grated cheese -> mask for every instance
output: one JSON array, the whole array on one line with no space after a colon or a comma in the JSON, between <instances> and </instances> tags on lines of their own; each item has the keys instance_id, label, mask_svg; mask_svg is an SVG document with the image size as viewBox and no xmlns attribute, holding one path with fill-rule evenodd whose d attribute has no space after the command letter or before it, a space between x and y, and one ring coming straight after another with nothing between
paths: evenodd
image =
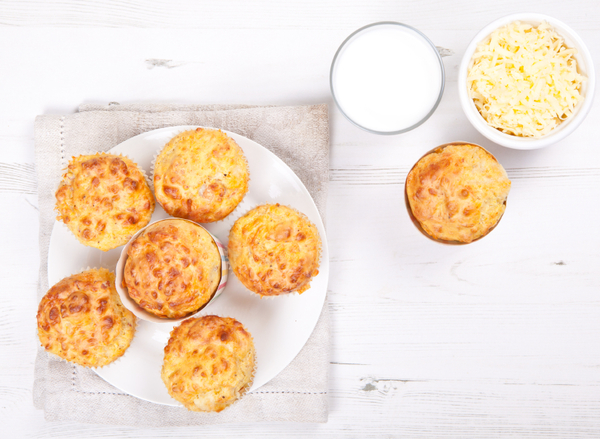
<instances>
[{"instance_id":1,"label":"grated cheese","mask_svg":"<svg viewBox=\"0 0 600 439\"><path fill-rule=\"evenodd\" d=\"M584 98L580 95L581 85L586 78L577 72L577 63L573 57L578 50L566 47L562 38L546 23L540 24L537 28L525 23L514 22L493 32L487 39L479 43L473 56L467 79L469 94L481 114L489 125L508 134L526 137L540 137L548 133L571 115L578 102Z\"/></svg>"}]
</instances>

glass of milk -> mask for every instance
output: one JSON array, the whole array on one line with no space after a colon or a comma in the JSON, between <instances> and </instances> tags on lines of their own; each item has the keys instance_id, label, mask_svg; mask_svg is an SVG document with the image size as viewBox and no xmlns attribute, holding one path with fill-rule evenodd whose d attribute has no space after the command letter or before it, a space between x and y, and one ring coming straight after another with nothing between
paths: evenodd
<instances>
[{"instance_id":1,"label":"glass of milk","mask_svg":"<svg viewBox=\"0 0 600 439\"><path fill-rule=\"evenodd\" d=\"M445 82L443 62L434 44L421 32L404 24L393 22L379 22L362 27L350 35L341 45L334 56L330 73L330 85L335 102L345 116L358 127L377 134L400 134L416 128L427 120L434 112L442 98Z\"/></svg>"}]
</instances>

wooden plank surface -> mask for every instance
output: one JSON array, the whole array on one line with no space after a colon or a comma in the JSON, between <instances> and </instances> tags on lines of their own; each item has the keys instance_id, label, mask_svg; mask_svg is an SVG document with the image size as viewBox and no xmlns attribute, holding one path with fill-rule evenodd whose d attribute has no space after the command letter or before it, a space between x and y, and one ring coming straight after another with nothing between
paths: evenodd
<instances>
[{"instance_id":1,"label":"wooden plank surface","mask_svg":"<svg viewBox=\"0 0 600 439\"><path fill-rule=\"evenodd\" d=\"M473 35L488 22L508 13L530 10L554 15L574 28L586 42L595 60L600 59L600 7L594 0L529 2L361 1L225 2L100 1L0 1L0 97L0 189L2 245L0 256L0 404L1 437L129 438L178 437L361 437L470 438L507 437L592 438L600 436L600 229L595 222L600 216L599 106L595 105L582 127L560 144L538 151L514 151L489 143L470 126L457 101L456 78L461 56ZM31 393L36 343L35 323L38 251L35 167L33 151L33 121L36 115L72 113L81 103L136 102L295 104L326 102L330 104L331 162L327 222L331 261L329 296L332 325L329 412L328 424L250 424L195 428L149 429L47 422L33 406ZM402 136L380 137L363 132L346 121L333 105L328 88L329 63L341 41L358 26L385 19L401 21L419 28L444 50L447 86L440 106L429 122ZM463 247L440 246L419 235L407 217L402 194L407 171L424 152L444 142L470 140L490 149L507 170L512 183L506 214L497 229L482 241Z\"/></svg>"},{"instance_id":2,"label":"wooden plank surface","mask_svg":"<svg viewBox=\"0 0 600 439\"><path fill-rule=\"evenodd\" d=\"M320 30L356 28L370 22L386 20L405 21L421 28L452 30L476 29L482 27L482 21L490 21L509 13L532 11L549 14L567 22L577 22L580 29L598 29L593 9L597 7L592 1L581 1L568 4L561 0L533 1L527 2L512 0L502 2L459 0L450 2L443 0L406 0L401 2L393 0L348 0L342 3L338 0L290 0L283 2L260 0L250 2L242 0L205 1L131 0L126 1L112 0L53 1L35 0L4 0L0 8L1 14L0 23L9 26L94 27L125 27L191 29L302 29Z\"/></svg>"}]
</instances>

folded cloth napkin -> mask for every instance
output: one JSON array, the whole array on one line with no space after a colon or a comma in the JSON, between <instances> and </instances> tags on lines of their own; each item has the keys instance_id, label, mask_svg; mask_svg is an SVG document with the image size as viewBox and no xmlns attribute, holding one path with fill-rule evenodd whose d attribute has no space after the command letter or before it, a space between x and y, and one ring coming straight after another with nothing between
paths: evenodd
<instances>
[{"instance_id":1,"label":"folded cloth napkin","mask_svg":"<svg viewBox=\"0 0 600 439\"><path fill-rule=\"evenodd\" d=\"M75 114L62 116L38 116L35 123L35 147L40 217L40 246L41 260L38 299L49 289L47 268L49 243L55 219L54 196L61 174L71 156L107 151L124 140L149 130L178 125L198 125L225 129L250 138L278 155L301 179L311 194L324 219L327 191L329 157L328 138L328 111L326 105L280 107L164 105L121 105L113 103L106 105L84 105ZM327 410L329 331L328 307L326 303L315 330L302 350L288 367L266 385L246 395L237 403L220 413L195 413L183 408L153 404L127 394L107 383L91 370L61 360L49 355L40 347L36 358L33 395L35 407L44 410L46 419L87 423L155 427L268 421L327 422Z\"/></svg>"}]
</instances>

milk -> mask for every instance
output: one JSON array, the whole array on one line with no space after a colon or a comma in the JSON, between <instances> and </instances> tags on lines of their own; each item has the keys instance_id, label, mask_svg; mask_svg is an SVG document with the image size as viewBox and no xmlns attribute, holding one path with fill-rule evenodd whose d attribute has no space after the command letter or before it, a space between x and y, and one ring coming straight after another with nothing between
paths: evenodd
<instances>
[{"instance_id":1,"label":"milk","mask_svg":"<svg viewBox=\"0 0 600 439\"><path fill-rule=\"evenodd\" d=\"M414 126L430 115L437 104L443 90L443 68L435 48L420 34L413 29L402 25L382 23L365 28L354 35L341 47L334 61L331 74L332 91L339 107L348 118L358 125L369 130L384 133L394 133Z\"/></svg>"}]
</instances>

